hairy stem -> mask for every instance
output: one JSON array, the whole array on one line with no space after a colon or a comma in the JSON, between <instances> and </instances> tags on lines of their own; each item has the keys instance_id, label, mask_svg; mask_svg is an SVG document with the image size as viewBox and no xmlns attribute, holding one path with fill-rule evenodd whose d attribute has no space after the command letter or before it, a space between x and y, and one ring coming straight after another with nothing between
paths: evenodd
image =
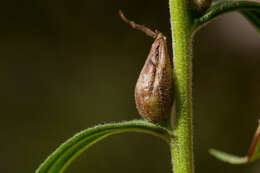
<instances>
[{"instance_id":1,"label":"hairy stem","mask_svg":"<svg viewBox=\"0 0 260 173\"><path fill-rule=\"evenodd\" d=\"M191 29L192 23L192 18L188 6L189 0L169 0L170 4L171 23L172 27L172 32L174 55L174 60L173 58L174 66L175 87L176 109L173 131L175 136L171 141L171 147L172 161L174 173L194 173L193 156L192 127L192 91L191 87L192 81L191 67L192 69L191 60L191 45L192 33Z\"/></svg>"}]
</instances>

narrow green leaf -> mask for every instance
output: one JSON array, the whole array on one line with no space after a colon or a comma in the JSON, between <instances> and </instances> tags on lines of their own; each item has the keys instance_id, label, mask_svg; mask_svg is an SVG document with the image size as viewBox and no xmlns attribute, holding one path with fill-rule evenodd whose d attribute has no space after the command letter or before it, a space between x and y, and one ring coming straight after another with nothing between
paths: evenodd
<instances>
[{"instance_id":1,"label":"narrow green leaf","mask_svg":"<svg viewBox=\"0 0 260 173\"><path fill-rule=\"evenodd\" d=\"M260 159L260 122L259 124L253 139L252 142L251 146L247 155L243 157L241 157L226 153L218 150L212 149L211 148L209 152L218 159L225 162L233 164L243 164L254 161L255 160Z\"/></svg>"},{"instance_id":2,"label":"narrow green leaf","mask_svg":"<svg viewBox=\"0 0 260 173\"><path fill-rule=\"evenodd\" d=\"M210 149L209 152L211 154L217 158L218 159L224 162L226 162L232 164L242 164L247 163L248 160L247 157L241 157L226 153L218 150L212 149Z\"/></svg>"},{"instance_id":3,"label":"narrow green leaf","mask_svg":"<svg viewBox=\"0 0 260 173\"><path fill-rule=\"evenodd\" d=\"M260 26L260 14L259 16L260 10L260 4L259 2L249 1L233 1L227 0L225 1L217 2L213 3L209 9L200 17L194 20L194 24L193 29L195 30L211 21L216 18L216 17L224 14L229 12L233 12L236 11L241 13L257 28L258 32L260 29L259 24Z\"/></svg>"},{"instance_id":4,"label":"narrow green leaf","mask_svg":"<svg viewBox=\"0 0 260 173\"><path fill-rule=\"evenodd\" d=\"M168 142L172 133L165 128L158 125L153 124L143 120L134 120L132 121L123 122L119 123L115 123L100 125L82 131L71 138L64 143L55 150L40 166L36 171L36 173L59 173L63 172L68 165L81 153L95 143L108 136L115 134L126 132L142 132L155 135L160 137Z\"/></svg>"},{"instance_id":5,"label":"narrow green leaf","mask_svg":"<svg viewBox=\"0 0 260 173\"><path fill-rule=\"evenodd\" d=\"M250 23L251 21L251 24L255 26L256 30L260 33L260 9L259 11L253 10L241 10L240 13L247 18Z\"/></svg>"}]
</instances>

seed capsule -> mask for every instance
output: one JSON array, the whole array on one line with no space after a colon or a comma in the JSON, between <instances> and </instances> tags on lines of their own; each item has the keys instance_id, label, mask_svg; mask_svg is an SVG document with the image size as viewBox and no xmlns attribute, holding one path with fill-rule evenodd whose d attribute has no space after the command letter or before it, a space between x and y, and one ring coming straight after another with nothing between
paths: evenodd
<instances>
[{"instance_id":1,"label":"seed capsule","mask_svg":"<svg viewBox=\"0 0 260 173\"><path fill-rule=\"evenodd\" d=\"M143 67L136 84L135 91L135 99L137 108L141 116L145 119L152 122L157 123L163 122L165 120L169 117L171 108L173 101L173 78L172 67L167 48L166 39L164 35L160 32L156 30L155 32L144 26L136 24L132 21L127 20L120 10L120 15L123 20L129 24L134 28L140 30L144 32L155 39L154 43L153 43L148 56Z\"/></svg>"},{"instance_id":2,"label":"seed capsule","mask_svg":"<svg viewBox=\"0 0 260 173\"><path fill-rule=\"evenodd\" d=\"M140 114L146 119L153 122L160 122L168 118L172 103L173 77L171 64L167 49L166 41L164 36L159 32L152 46L149 54L142 70L138 79L135 90L135 97L137 108Z\"/></svg>"}]
</instances>

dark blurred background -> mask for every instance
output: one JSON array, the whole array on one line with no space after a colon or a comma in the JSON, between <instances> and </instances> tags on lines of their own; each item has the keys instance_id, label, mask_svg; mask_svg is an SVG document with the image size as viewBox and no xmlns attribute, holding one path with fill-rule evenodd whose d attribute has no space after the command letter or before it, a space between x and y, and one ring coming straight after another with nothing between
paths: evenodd
<instances>
[{"instance_id":1,"label":"dark blurred background","mask_svg":"<svg viewBox=\"0 0 260 173\"><path fill-rule=\"evenodd\" d=\"M74 1L50 0L41 0L37 1L29 0L10 0L1 2L0 11L0 46L1 110L0 132L1 136L0 153L0 171L7 173L23 173L34 172L39 165L57 146L76 133L95 124L140 118L135 108L134 97L134 89L136 80L148 53L153 40L142 33L134 30L119 19L117 10L121 8L129 18L155 29L159 29L167 36L169 50L171 50L171 39L168 6L168 0L159 1L119 0L110 1L78 0ZM239 14L232 13L219 18L201 30L194 39L193 65L194 133L194 140L196 172L203 173L260 173L260 161L250 165L236 166L223 163L208 155L208 149L212 147L240 155L246 154L256 127L260 112L260 37L254 28ZM113 136L100 142L84 153L68 168L66 172L119 172L130 173L134 172L165 173L171 173L170 153L168 145L159 139L148 135L131 133Z\"/></svg>"}]
</instances>

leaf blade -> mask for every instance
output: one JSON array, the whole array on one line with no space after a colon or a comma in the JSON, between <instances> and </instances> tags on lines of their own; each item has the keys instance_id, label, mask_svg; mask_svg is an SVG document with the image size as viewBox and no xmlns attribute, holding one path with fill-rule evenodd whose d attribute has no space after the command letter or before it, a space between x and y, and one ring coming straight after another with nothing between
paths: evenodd
<instances>
[{"instance_id":1,"label":"leaf blade","mask_svg":"<svg viewBox=\"0 0 260 173\"><path fill-rule=\"evenodd\" d=\"M260 33L260 11L252 10L241 10L240 13L254 26L259 33Z\"/></svg>"},{"instance_id":2,"label":"leaf blade","mask_svg":"<svg viewBox=\"0 0 260 173\"><path fill-rule=\"evenodd\" d=\"M213 149L211 149L210 148L209 153L218 159L224 162L226 162L232 164L244 164L255 161L256 160L260 159L260 120L258 126L258 127L253 138L252 143L249 150L248 154L246 156L242 157L234 155L221 151Z\"/></svg>"},{"instance_id":3,"label":"leaf blade","mask_svg":"<svg viewBox=\"0 0 260 173\"><path fill-rule=\"evenodd\" d=\"M200 17L194 20L194 23L193 30L196 30L208 23L217 17L226 13L236 11L241 13L259 30L258 24L260 24L258 22L260 19L259 13L260 9L260 4L259 2L249 1L235 1L227 0L225 1L217 2L213 3L209 9ZM244 14L246 10L246 13L249 11L250 13L250 17L245 14ZM250 11L254 11L253 14L251 14L252 12ZM254 19L253 21L252 16L254 16ZM257 18L257 22L255 21L256 19L255 18Z\"/></svg>"},{"instance_id":4,"label":"leaf blade","mask_svg":"<svg viewBox=\"0 0 260 173\"><path fill-rule=\"evenodd\" d=\"M247 157L241 157L237 156L227 153L214 149L210 149L209 152L212 155L218 159L224 162L226 162L232 164L243 164L248 162L248 161Z\"/></svg>"},{"instance_id":5,"label":"leaf blade","mask_svg":"<svg viewBox=\"0 0 260 173\"><path fill-rule=\"evenodd\" d=\"M132 121L123 122L119 123L115 123L100 125L85 130L75 135L57 148L40 166L36 171L36 173L58 173L63 172L68 165L80 154L95 143L108 136L119 133L128 132L142 132L152 134L160 137L168 141L171 134L170 131L162 127L148 122L143 120L134 120Z\"/></svg>"}]
</instances>

